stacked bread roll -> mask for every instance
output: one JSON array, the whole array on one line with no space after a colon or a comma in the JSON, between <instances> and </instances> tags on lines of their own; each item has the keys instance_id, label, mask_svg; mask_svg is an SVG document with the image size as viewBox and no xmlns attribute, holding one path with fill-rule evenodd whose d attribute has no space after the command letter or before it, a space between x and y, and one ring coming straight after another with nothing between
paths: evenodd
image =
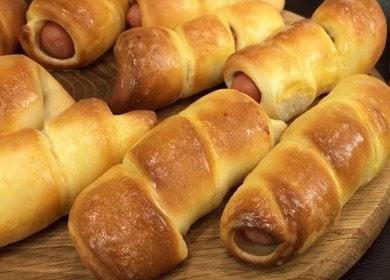
<instances>
[{"instance_id":1,"label":"stacked bread roll","mask_svg":"<svg viewBox=\"0 0 390 280\"><path fill-rule=\"evenodd\" d=\"M304 252L334 223L343 207L359 187L368 183L382 170L388 159L390 152L390 88L383 82L365 75L353 75L346 78L318 105L292 123L283 136L280 143L263 160L247 178L228 203L222 216L221 227L222 238L228 250L243 260L256 264L265 265L282 264L293 256Z\"/></svg>"},{"instance_id":2,"label":"stacked bread roll","mask_svg":"<svg viewBox=\"0 0 390 280\"><path fill-rule=\"evenodd\" d=\"M69 231L84 264L100 279L151 279L163 274L185 259L187 255L187 249L182 237L196 220L216 207L230 188L239 183L272 147L284 129L285 123L278 121L271 121L259 105L249 97L233 90L221 90L203 97L179 114L167 119L155 128L130 149L122 164L112 168L81 193L72 208L69 220Z\"/></svg>"},{"instance_id":3,"label":"stacked bread roll","mask_svg":"<svg viewBox=\"0 0 390 280\"><path fill-rule=\"evenodd\" d=\"M263 44L251 46L238 52L229 59L225 68L225 81L228 86L257 96L261 101L266 111L271 117L287 121L305 111L319 95L332 89L341 78L347 75L357 73L365 73L373 68L383 51L386 41L387 29L385 15L376 0L345 1L341 0L325 0L314 14L311 20L304 20L295 24L282 33Z\"/></svg>"},{"instance_id":4,"label":"stacked bread roll","mask_svg":"<svg viewBox=\"0 0 390 280\"><path fill-rule=\"evenodd\" d=\"M2 0L0 3L0 55L13 54L16 50L18 41L17 37L22 26L25 22L25 15L27 8L27 6L24 0Z\"/></svg>"},{"instance_id":5,"label":"stacked bread roll","mask_svg":"<svg viewBox=\"0 0 390 280\"><path fill-rule=\"evenodd\" d=\"M2 135L27 127L42 129L45 121L61 113L73 104L74 100L55 79L41 66L25 56L19 55L8 55L0 57L0 133Z\"/></svg>"},{"instance_id":6,"label":"stacked bread roll","mask_svg":"<svg viewBox=\"0 0 390 280\"><path fill-rule=\"evenodd\" d=\"M127 13L127 20L130 26L135 27L141 26L146 27L153 27L160 26L168 28L174 28L182 23L211 12L215 10L232 4L245 2L248 0L192 0L188 1L176 0L138 0L132 2ZM283 0L262 0L267 3L268 3L280 11L283 9L285 1Z\"/></svg>"},{"instance_id":7,"label":"stacked bread roll","mask_svg":"<svg viewBox=\"0 0 390 280\"><path fill-rule=\"evenodd\" d=\"M136 111L118 116L113 116L108 107L102 100L88 99L76 103L61 114L45 122L42 132L32 128L25 128L0 138L0 247L24 238L40 230L67 213L74 200L80 191L103 173L110 167L120 162L129 147L133 144L154 125L156 121L154 112Z\"/></svg>"},{"instance_id":8,"label":"stacked bread roll","mask_svg":"<svg viewBox=\"0 0 390 280\"><path fill-rule=\"evenodd\" d=\"M119 34L125 29L125 15L129 5L129 0L53 0L49 1L43 0L33 0L29 8L27 14L27 24L23 28L20 36L20 40L23 48L28 55L40 63L50 68L70 68L81 67L89 64L94 61L108 50L113 45Z\"/></svg>"},{"instance_id":9,"label":"stacked bread roll","mask_svg":"<svg viewBox=\"0 0 390 280\"><path fill-rule=\"evenodd\" d=\"M262 1L247 1L242 3L231 5L220 9L210 14L202 16L182 24L174 30L160 27L152 28L135 28L124 33L119 37L114 50L118 67L118 75L116 83L110 102L110 107L116 112L122 112L132 109L157 109L215 86L223 82L223 67L228 57L237 50L252 44L261 42L281 31L284 26L282 18L278 10L269 4Z\"/></svg>"}]
</instances>

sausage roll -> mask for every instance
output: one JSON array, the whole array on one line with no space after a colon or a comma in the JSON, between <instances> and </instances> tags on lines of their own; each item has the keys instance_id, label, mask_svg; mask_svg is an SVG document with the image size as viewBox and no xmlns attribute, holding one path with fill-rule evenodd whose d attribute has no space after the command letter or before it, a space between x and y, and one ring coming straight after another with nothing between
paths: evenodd
<instances>
[{"instance_id":1,"label":"sausage roll","mask_svg":"<svg viewBox=\"0 0 390 280\"><path fill-rule=\"evenodd\" d=\"M55 0L48 1L43 0L34 0L29 7L27 15L27 25L23 26L20 36L20 40L23 48L28 55L40 63L50 68L73 68L85 66L93 62L111 47L119 35L125 28L125 14L129 4L129 0Z\"/></svg>"},{"instance_id":2,"label":"sausage roll","mask_svg":"<svg viewBox=\"0 0 390 280\"><path fill-rule=\"evenodd\" d=\"M84 264L99 279L153 279L173 268L187 257L187 249L182 236L195 221L215 208L222 200L229 189L239 183L271 148L286 126L283 122L270 120L259 105L250 98L234 90L220 90L201 98L179 114L168 118L156 127L129 150L122 164L112 168L80 194L70 212L69 231Z\"/></svg>"},{"instance_id":3,"label":"sausage roll","mask_svg":"<svg viewBox=\"0 0 390 280\"><path fill-rule=\"evenodd\" d=\"M228 203L223 213L220 227L222 239L229 252L248 262L261 265L282 264L294 256L305 252L337 219L342 208L359 188L369 182L382 170L388 159L390 151L390 88L384 83L372 77L360 74L346 77L333 91L316 106L293 122L282 137L281 142L267 155L247 178Z\"/></svg>"},{"instance_id":4,"label":"sausage roll","mask_svg":"<svg viewBox=\"0 0 390 280\"><path fill-rule=\"evenodd\" d=\"M251 46L238 52L231 57L226 64L224 74L226 83L229 87L257 96L261 100L266 111L272 118L281 119L287 121L305 111L319 95L332 89L341 78L349 74L360 73L365 73L374 67L385 47L387 31L386 20L382 10L376 0L325 0L310 20L304 20L293 25L284 32L262 44Z\"/></svg>"},{"instance_id":5,"label":"sausage roll","mask_svg":"<svg viewBox=\"0 0 390 280\"><path fill-rule=\"evenodd\" d=\"M110 101L110 106L114 112L124 112L130 109L156 109L170 104L179 99L185 98L215 86L223 82L223 67L229 56L239 49L255 43L261 42L281 31L284 26L280 13L270 5L261 1L250 1L225 7L211 14L205 15L185 23L172 30L165 28L134 28L124 33L119 37L114 50L118 68L118 77Z\"/></svg>"},{"instance_id":6,"label":"sausage roll","mask_svg":"<svg viewBox=\"0 0 390 280\"><path fill-rule=\"evenodd\" d=\"M121 162L128 149L156 123L156 118L154 112L136 111L117 116L113 116L108 107L102 100L94 99L85 99L76 103L59 115L45 122L44 129L40 131L32 128L24 128L0 138L0 246L4 246L32 235L68 213L70 207L81 190L87 186L112 166Z\"/></svg>"}]
</instances>

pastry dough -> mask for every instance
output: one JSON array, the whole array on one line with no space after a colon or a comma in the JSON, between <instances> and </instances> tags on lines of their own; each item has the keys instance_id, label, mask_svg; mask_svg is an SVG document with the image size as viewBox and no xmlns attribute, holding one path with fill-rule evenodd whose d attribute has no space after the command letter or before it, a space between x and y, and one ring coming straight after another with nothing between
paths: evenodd
<instances>
[{"instance_id":1,"label":"pastry dough","mask_svg":"<svg viewBox=\"0 0 390 280\"><path fill-rule=\"evenodd\" d=\"M67 213L77 195L81 190L111 167L121 161L127 150L131 146L155 124L156 118L154 112L136 111L113 117L108 107L103 101L95 99L87 99L77 103L58 116L46 122L42 132L32 128L26 128L0 138L0 247L22 239L44 228Z\"/></svg>"},{"instance_id":2,"label":"pastry dough","mask_svg":"<svg viewBox=\"0 0 390 280\"><path fill-rule=\"evenodd\" d=\"M191 20L195 18L214 11L220 8L233 4L246 2L249 0L189 0L185 1L179 0L137 0L131 5L138 5L138 13L140 13L141 21L143 27L157 27L157 26L169 28L174 28L183 23ZM284 0L261 0L271 5L279 11L283 9L285 2Z\"/></svg>"},{"instance_id":3,"label":"pastry dough","mask_svg":"<svg viewBox=\"0 0 390 280\"><path fill-rule=\"evenodd\" d=\"M278 121L271 121L258 104L249 97L232 90L221 90L203 97L179 114L166 119L132 147L125 157L123 163L112 168L80 194L71 210L69 222L69 231L83 262L96 277L103 279L148 279L155 278L168 271L186 258L187 249L182 237L195 221L215 208L222 200L229 189L239 183L245 175L249 173L264 155L269 151L284 129L285 123Z\"/></svg>"},{"instance_id":4,"label":"pastry dough","mask_svg":"<svg viewBox=\"0 0 390 280\"><path fill-rule=\"evenodd\" d=\"M272 118L281 119L285 121L289 120L305 111L319 95L330 91L341 78L349 74L360 73L366 73L375 65L384 49L387 32L386 20L382 10L376 0L325 0L321 6L315 12L311 20L304 20L292 25L288 29L262 44L254 45L238 52L229 58L226 64L224 74L226 83L230 88L234 83L235 77L243 72L261 92L262 104L267 112Z\"/></svg>"},{"instance_id":5,"label":"pastry dough","mask_svg":"<svg viewBox=\"0 0 390 280\"><path fill-rule=\"evenodd\" d=\"M0 136L25 127L29 127L41 129L45 121L60 114L74 103L73 99L55 79L41 66L25 56L21 55L9 55L0 57L0 116Z\"/></svg>"},{"instance_id":6,"label":"pastry dough","mask_svg":"<svg viewBox=\"0 0 390 280\"><path fill-rule=\"evenodd\" d=\"M369 182L382 170L388 159L390 152L390 88L383 82L367 75L353 75L347 77L325 98L316 106L293 122L283 136L280 143L268 154L248 177L227 204L221 219L221 235L227 249L233 254L244 260L255 264L266 265L282 264L294 256L305 252L337 219L342 208L358 189Z\"/></svg>"},{"instance_id":7,"label":"pastry dough","mask_svg":"<svg viewBox=\"0 0 390 280\"><path fill-rule=\"evenodd\" d=\"M179 99L185 98L218 85L223 82L223 66L230 55L234 53L236 49L240 49L256 42L261 42L281 31L284 26L282 18L279 12L271 6L261 1L249 1L220 9L211 14L205 15L185 23L173 30L165 28L135 28L124 33L119 37L114 50L118 68L118 76L110 102L110 107L116 112L122 112L132 109L156 109L170 104Z\"/></svg>"}]
</instances>

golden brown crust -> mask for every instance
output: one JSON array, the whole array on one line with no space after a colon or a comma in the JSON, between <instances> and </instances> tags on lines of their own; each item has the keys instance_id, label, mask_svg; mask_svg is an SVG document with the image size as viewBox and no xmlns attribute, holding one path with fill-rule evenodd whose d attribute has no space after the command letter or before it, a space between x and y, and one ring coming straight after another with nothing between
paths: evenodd
<instances>
[{"instance_id":1,"label":"golden brown crust","mask_svg":"<svg viewBox=\"0 0 390 280\"><path fill-rule=\"evenodd\" d=\"M47 67L52 68L72 68L85 66L96 60L100 56L109 49L125 26L125 14L128 7L128 0L99 0L98 2L91 0L55 0L51 1L39 0L34 0L30 6L27 15L27 24L23 28L20 36L20 40L23 48L28 55ZM40 49L39 42L40 32L48 20L56 23L66 30L73 41L75 49L75 54L71 58L65 59L57 59L49 56Z\"/></svg>"},{"instance_id":2,"label":"golden brown crust","mask_svg":"<svg viewBox=\"0 0 390 280\"><path fill-rule=\"evenodd\" d=\"M182 23L211 12L223 7L237 3L244 4L249 0L193 0L189 1L175 0L136 0L140 8L142 20L142 26L147 27L151 27L160 26L168 28L174 28ZM262 0L271 5L278 10L281 11L284 6L284 0Z\"/></svg>"},{"instance_id":3,"label":"golden brown crust","mask_svg":"<svg viewBox=\"0 0 390 280\"><path fill-rule=\"evenodd\" d=\"M177 36L171 30L159 28L149 29L135 28L120 35L115 46L114 52L118 68L118 75L114 90L110 102L110 106L114 112L124 112L132 108L145 108L156 109L162 104L169 104L178 99L181 92L185 76L184 72L185 63L182 59L172 37Z\"/></svg>"},{"instance_id":4,"label":"golden brown crust","mask_svg":"<svg viewBox=\"0 0 390 280\"><path fill-rule=\"evenodd\" d=\"M11 54L15 52L18 44L17 38L20 30L22 26L25 22L25 15L27 10L27 6L25 0L2 0L0 3L0 55Z\"/></svg>"},{"instance_id":5,"label":"golden brown crust","mask_svg":"<svg viewBox=\"0 0 390 280\"><path fill-rule=\"evenodd\" d=\"M72 238L85 265L93 271L96 277L103 279L153 279L159 276L167 269L172 268L186 257L186 249L180 233L172 228L169 220L156 205L152 198L141 182L134 179L131 173L122 166L116 166L100 179L101 183L96 182L78 198L70 214L69 227Z\"/></svg>"},{"instance_id":6,"label":"golden brown crust","mask_svg":"<svg viewBox=\"0 0 390 280\"><path fill-rule=\"evenodd\" d=\"M183 117L177 116L166 120L153 130L153 134L145 138L131 149L138 162L140 167L144 170L144 174L154 182L156 192L159 198L159 203L173 221L177 221L188 213L188 209L195 209L202 196L206 193L210 194L210 198L214 196L215 191L214 173L213 166L210 165L210 157L204 145L189 121ZM196 216L200 215L196 211L192 211Z\"/></svg>"},{"instance_id":7,"label":"golden brown crust","mask_svg":"<svg viewBox=\"0 0 390 280\"><path fill-rule=\"evenodd\" d=\"M254 101L238 92L230 90L221 90L201 99L181 113L164 121L133 147L127 156L126 164L135 164L140 172L152 182L160 205L171 219L175 222L182 233L186 232L190 226L198 217L202 216L220 203L223 196L230 187L241 180L259 162L259 157L267 152L273 144L269 119Z\"/></svg>"},{"instance_id":8,"label":"golden brown crust","mask_svg":"<svg viewBox=\"0 0 390 280\"><path fill-rule=\"evenodd\" d=\"M1 213L0 220L0 246L20 240L40 230L67 213L75 198L86 186L105 172L110 167L120 162L128 149L155 124L156 118L154 112L133 112L118 116L113 116L108 107L102 100L92 99L79 101L61 114L47 121L42 132L31 128L18 131L0 138L0 167L0 197L4 198L0 206Z\"/></svg>"},{"instance_id":9,"label":"golden brown crust","mask_svg":"<svg viewBox=\"0 0 390 280\"><path fill-rule=\"evenodd\" d=\"M324 30L317 24L310 20L303 20L290 26L283 32L261 45L253 45L234 54L227 62L225 68L225 81L230 87L236 74L241 72L246 74L256 85L262 94L262 103L265 109L270 116L277 119L288 120L306 110L319 95L333 88L339 76L339 60L337 50Z\"/></svg>"},{"instance_id":10,"label":"golden brown crust","mask_svg":"<svg viewBox=\"0 0 390 280\"><path fill-rule=\"evenodd\" d=\"M180 114L188 119L192 120L195 128L199 134L206 138L209 146L214 155L214 159L210 165L214 166L216 175L219 180L216 184L223 189L216 190L218 194L225 193L224 189L229 188L232 183L228 183L231 179L230 174L235 174L236 181L232 184L238 184L255 166L259 160L258 156L266 153L273 146L274 142L269 140L274 138L273 132L273 128L268 117L252 99L236 91L230 90L219 90L207 98L198 100L195 106L191 106ZM237 160L245 157L245 161ZM262 142L262 146L257 144Z\"/></svg>"},{"instance_id":11,"label":"golden brown crust","mask_svg":"<svg viewBox=\"0 0 390 280\"><path fill-rule=\"evenodd\" d=\"M168 28L173 28L177 26L186 21L188 21L200 15L197 11L199 8L199 1L194 1L168 0L164 1L158 0L138 0L137 2L140 8L142 21L142 26L147 27L151 27L162 26Z\"/></svg>"},{"instance_id":12,"label":"golden brown crust","mask_svg":"<svg viewBox=\"0 0 390 280\"><path fill-rule=\"evenodd\" d=\"M272 167L269 174L266 167L258 174L264 179L265 185L274 196L289 227L290 238L294 236L294 251L299 251L312 234L316 234L321 232L331 224L338 217L340 209L337 188L337 184L332 175L326 168L326 166L323 162L304 146L298 146L294 143L289 145L285 143L284 145L280 147L281 156L272 156L273 163L269 162L265 162L264 164Z\"/></svg>"},{"instance_id":13,"label":"golden brown crust","mask_svg":"<svg viewBox=\"0 0 390 280\"><path fill-rule=\"evenodd\" d=\"M272 118L286 120L292 117L291 106L295 110L301 111L305 107L313 100L314 90L313 86L307 82L307 78L303 73L298 63L293 56L278 47L271 44L267 45L254 45L237 52L229 58L225 66L224 74L226 84L230 87L236 74L243 73L247 75L256 85L262 94L261 103L266 111ZM277 98L278 94L288 97L294 96L294 102L287 98L281 99ZM288 68L288 74L280 75ZM298 103L290 106L295 102Z\"/></svg>"},{"instance_id":14,"label":"golden brown crust","mask_svg":"<svg viewBox=\"0 0 390 280\"><path fill-rule=\"evenodd\" d=\"M237 48L241 48L255 42L260 42L280 31L283 26L282 18L278 11L271 6L260 1L251 1L244 3L227 6L207 15L202 16L182 24L173 31L165 28L136 28L126 32L118 38L115 48L115 54L118 65L118 78L110 100L110 107L116 112L123 112L130 109L157 109L169 105L179 99L183 99L218 85L223 82L223 67L227 59ZM235 34L237 39L237 46L235 40ZM261 30L254 33L253 30Z\"/></svg>"},{"instance_id":15,"label":"golden brown crust","mask_svg":"<svg viewBox=\"0 0 390 280\"><path fill-rule=\"evenodd\" d=\"M121 278L126 271L129 279L147 279L161 275L186 258L187 252L180 234L184 235L195 221L212 210L221 202L227 191L243 178L271 148L276 140L277 135L270 120L259 105L249 97L234 90L219 90L200 99L179 114L168 118L152 130L129 150L125 157L122 165L114 167L79 196L70 216L69 228L82 259L93 273L104 279ZM160 253L163 251L168 253L160 260ZM104 236L98 232L109 233L109 237ZM130 235L123 235L122 227ZM127 251L122 255L124 245ZM150 215L156 222L152 224ZM111 243L105 246L107 239ZM100 250L102 242L105 248ZM93 222L98 215L97 223Z\"/></svg>"},{"instance_id":16,"label":"golden brown crust","mask_svg":"<svg viewBox=\"0 0 390 280\"><path fill-rule=\"evenodd\" d=\"M188 118L195 119L198 126L199 133L206 135L211 145L217 154L221 157L229 157L233 160L244 156L242 149L243 145L248 145L248 141L256 142L261 140L252 137L255 135L264 135L268 138L270 134L269 118L259 107L254 101L238 92L234 91L226 91L222 90L215 92L215 94L206 100L195 108L189 107L190 110L180 113Z\"/></svg>"},{"instance_id":17,"label":"golden brown crust","mask_svg":"<svg viewBox=\"0 0 390 280\"><path fill-rule=\"evenodd\" d=\"M387 161L390 146L382 140L388 139L390 128L390 89L382 82L366 75L355 75L346 78L322 101L315 107L294 121L284 134L279 145L264 158L258 166L247 178L228 203L222 216L221 229L222 238L228 250L237 256L249 262L262 265L282 264L294 256L304 252L335 222L342 208L359 187L367 183L376 176ZM250 228L271 237L274 243L270 245L258 244L248 238L236 238L236 233L244 228ZM364 109L367 101L368 109Z\"/></svg>"},{"instance_id":18,"label":"golden brown crust","mask_svg":"<svg viewBox=\"0 0 390 280\"><path fill-rule=\"evenodd\" d=\"M307 241L311 235L317 235L321 233L337 218L340 208L336 183L332 175L328 171L324 162L310 150L293 142L284 142L272 151L246 179L244 183L245 188L233 196L229 204L236 205L233 209L228 207L226 208L222 218L221 225L222 237L229 250L234 252L245 260L258 264L284 262L305 246L309 246ZM236 235L242 228L250 228L259 230L270 235L275 242L269 254L263 255L249 254L235 242Z\"/></svg>"},{"instance_id":19,"label":"golden brown crust","mask_svg":"<svg viewBox=\"0 0 390 280\"><path fill-rule=\"evenodd\" d=\"M307 81L316 91L315 96L316 97L333 89L336 84L337 79L340 75L338 52L333 43L323 28L311 20L302 20L289 27L287 32L279 34L268 43L280 48L294 57L298 62L299 66L306 77ZM281 95L280 98L285 99L289 97Z\"/></svg>"},{"instance_id":20,"label":"golden brown crust","mask_svg":"<svg viewBox=\"0 0 390 280\"><path fill-rule=\"evenodd\" d=\"M113 116L105 102L98 99L86 99L80 101L60 115L52 119L45 123L44 132L50 141L60 169L64 177L64 186L68 192L69 207L82 189L106 171L110 167L120 162L128 148L132 145L155 124L149 121L143 116L128 114L126 118L123 116ZM155 118L154 114L150 115L147 112L147 118ZM126 135L121 132L122 129L126 129L127 133ZM126 125L131 128L127 130Z\"/></svg>"},{"instance_id":21,"label":"golden brown crust","mask_svg":"<svg viewBox=\"0 0 390 280\"><path fill-rule=\"evenodd\" d=\"M386 18L377 0L327 0L317 9L312 18L326 30L334 41L340 55L341 63L341 71L343 76L358 73L366 73L371 70L379 59L385 47L387 31Z\"/></svg>"},{"instance_id":22,"label":"golden brown crust","mask_svg":"<svg viewBox=\"0 0 390 280\"><path fill-rule=\"evenodd\" d=\"M4 246L8 244L24 238L28 235L44 228L63 215L65 201L61 187L61 179L55 171L55 161L53 156L50 151L47 141L41 133L34 129L26 128L0 138L0 191L2 203L0 205L1 216L0 219L0 246Z\"/></svg>"},{"instance_id":23,"label":"golden brown crust","mask_svg":"<svg viewBox=\"0 0 390 280\"><path fill-rule=\"evenodd\" d=\"M373 144L372 137L366 127L361 121L355 110L351 108L347 103L344 104L339 101L325 106L315 108L305 115L305 126L299 125L292 125L283 137L290 139L299 139L304 138L310 146L318 150L322 157L328 161L336 173L343 192L351 195L346 195L345 200L349 199L358 185L362 184L367 176L367 162L373 162L375 154L373 148ZM327 121L319 121L318 115L321 119Z\"/></svg>"},{"instance_id":24,"label":"golden brown crust","mask_svg":"<svg viewBox=\"0 0 390 280\"><path fill-rule=\"evenodd\" d=\"M245 2L227 6L216 10L215 13L221 16L227 21L235 36L236 50L239 50L246 47L263 41L267 38L271 38L278 33L284 28L284 22L279 12L272 6L265 2L256 0L257 1L249 1L251 0Z\"/></svg>"},{"instance_id":25,"label":"golden brown crust","mask_svg":"<svg viewBox=\"0 0 390 280\"><path fill-rule=\"evenodd\" d=\"M41 129L45 120L53 117L59 114L75 102L72 98L54 78L45 70L33 61L26 57L21 55L0 56L0 119L0 135L10 133L24 127L31 127Z\"/></svg>"},{"instance_id":26,"label":"golden brown crust","mask_svg":"<svg viewBox=\"0 0 390 280\"><path fill-rule=\"evenodd\" d=\"M182 99L206 89L210 88L223 82L222 71L224 64L228 58L235 50L235 45L232 33L228 24L224 19L214 15L207 15L185 23L177 28L176 31L185 46L189 61L187 66L191 68L187 73L185 87L181 95Z\"/></svg>"},{"instance_id":27,"label":"golden brown crust","mask_svg":"<svg viewBox=\"0 0 390 280\"><path fill-rule=\"evenodd\" d=\"M383 50L386 39L386 21L379 5L375 0L327 0L316 10L312 20L304 20L293 25L284 32L267 41L263 44L251 46L231 56L225 65L225 82L230 87L236 74L241 72L247 75L256 85L262 94L262 103L270 117L287 121L307 110L318 96L332 89L341 78L352 73L364 73L370 70L378 60Z\"/></svg>"},{"instance_id":28,"label":"golden brown crust","mask_svg":"<svg viewBox=\"0 0 390 280\"><path fill-rule=\"evenodd\" d=\"M376 174L382 167L379 163L386 163L383 159L388 157L390 152L390 105L388 101L390 97L390 88L384 83L378 81L376 82L364 75L354 75L345 78L343 83L338 86L333 92L332 95L337 95L337 98L345 100L345 102L350 103L352 102L357 110L357 113L363 116L369 121L365 122L370 134L374 136L373 140L376 151L376 159L374 162L378 163L373 173ZM355 92L358 91L366 92L357 99ZM372 178L369 175L369 180Z\"/></svg>"}]
</instances>

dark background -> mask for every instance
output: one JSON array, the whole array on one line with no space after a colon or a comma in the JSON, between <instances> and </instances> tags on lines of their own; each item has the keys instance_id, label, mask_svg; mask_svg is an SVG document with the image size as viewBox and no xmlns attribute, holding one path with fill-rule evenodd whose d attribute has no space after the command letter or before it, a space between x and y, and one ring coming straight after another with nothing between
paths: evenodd
<instances>
[{"instance_id":1,"label":"dark background","mask_svg":"<svg viewBox=\"0 0 390 280\"><path fill-rule=\"evenodd\" d=\"M384 229L372 246L360 260L344 276L341 280L390 280L390 222L388 221ZM323 0L286 0L286 9L296 12L309 18L322 1ZM377 68L386 80L388 82L390 78L389 72L390 40L388 35L387 45L383 56L377 66ZM389 28L390 26L390 0L379 0L386 15ZM343 250L343 247L338 249Z\"/></svg>"}]
</instances>

